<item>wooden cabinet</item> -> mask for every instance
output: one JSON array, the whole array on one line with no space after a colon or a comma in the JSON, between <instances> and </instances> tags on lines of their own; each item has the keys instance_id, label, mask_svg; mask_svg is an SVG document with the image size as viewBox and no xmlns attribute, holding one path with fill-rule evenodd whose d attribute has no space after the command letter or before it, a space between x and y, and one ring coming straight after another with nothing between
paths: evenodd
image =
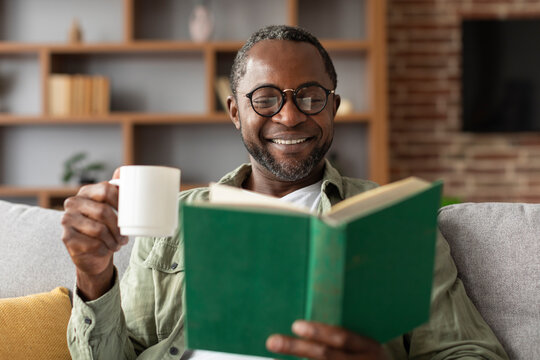
<instances>
[{"instance_id":1,"label":"wooden cabinet","mask_svg":"<svg viewBox=\"0 0 540 360\"><path fill-rule=\"evenodd\" d=\"M333 59L338 75L337 93L352 103L352 112L336 117L336 134L331 151L332 156L347 175L368 178L381 183L388 182L388 157L386 91L385 0L280 0L270 1L254 0L206 1L214 19L213 37L207 42L197 43L190 40L188 24L194 1L96 0L89 2L77 2L66 0L0 0L0 20L4 26L0 30L0 198L33 203L46 207L61 204L62 199L76 191L77 186L63 187L60 181L63 161L75 152L86 151L91 159L105 162L107 169L101 180L107 179L116 167L125 164L159 164L182 168L182 183L187 187L212 181L248 159L238 134L219 103L214 86L217 77L228 73L235 54L250 33L265 25L279 23L303 26L319 37ZM110 114L97 116L48 116L48 77L57 73L103 75L111 80ZM70 25L77 17L83 33L83 43L71 44L67 41Z\"/></svg>"}]
</instances>

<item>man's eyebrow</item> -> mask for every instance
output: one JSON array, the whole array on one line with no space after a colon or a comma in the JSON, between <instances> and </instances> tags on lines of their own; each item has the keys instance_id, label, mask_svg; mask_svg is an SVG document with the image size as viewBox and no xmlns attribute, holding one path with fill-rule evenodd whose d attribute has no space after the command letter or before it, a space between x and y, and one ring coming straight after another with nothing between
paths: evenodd
<instances>
[{"instance_id":1,"label":"man's eyebrow","mask_svg":"<svg viewBox=\"0 0 540 360\"><path fill-rule=\"evenodd\" d=\"M298 87L307 86L314 85L323 86L317 81L312 81L304 83L303 83L298 86Z\"/></svg>"},{"instance_id":2,"label":"man's eyebrow","mask_svg":"<svg viewBox=\"0 0 540 360\"><path fill-rule=\"evenodd\" d=\"M278 86L272 83L259 83L252 87L253 89L264 86L273 86L279 88Z\"/></svg>"},{"instance_id":3,"label":"man's eyebrow","mask_svg":"<svg viewBox=\"0 0 540 360\"><path fill-rule=\"evenodd\" d=\"M270 86L275 87L282 90L280 87L275 84L271 83L260 83L253 86L250 91L251 91L254 89L265 86ZM295 87L295 89L306 86L314 85L323 86L317 81L307 81L309 82L302 83Z\"/></svg>"}]
</instances>

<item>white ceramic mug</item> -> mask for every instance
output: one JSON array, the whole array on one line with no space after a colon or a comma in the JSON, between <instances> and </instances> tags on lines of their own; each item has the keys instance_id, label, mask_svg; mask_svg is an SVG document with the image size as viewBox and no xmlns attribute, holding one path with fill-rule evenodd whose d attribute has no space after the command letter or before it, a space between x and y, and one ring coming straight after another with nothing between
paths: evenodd
<instances>
[{"instance_id":1,"label":"white ceramic mug","mask_svg":"<svg viewBox=\"0 0 540 360\"><path fill-rule=\"evenodd\" d=\"M144 166L132 165L120 167L120 178L111 180L110 183L119 186L118 224L121 234L127 236L140 236L161 237L173 235L178 225L178 193L180 189L180 169L161 166Z\"/></svg>"}]
</instances>

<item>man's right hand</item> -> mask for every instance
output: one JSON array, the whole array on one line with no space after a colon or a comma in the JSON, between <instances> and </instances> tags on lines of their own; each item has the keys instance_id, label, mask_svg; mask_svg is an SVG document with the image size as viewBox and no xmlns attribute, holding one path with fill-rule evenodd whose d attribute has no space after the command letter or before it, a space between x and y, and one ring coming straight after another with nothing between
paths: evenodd
<instances>
[{"instance_id":1,"label":"man's right hand","mask_svg":"<svg viewBox=\"0 0 540 360\"><path fill-rule=\"evenodd\" d=\"M120 235L120 231L117 225L117 216L114 210L118 207L118 188L106 182L83 186L76 195L67 199L64 203L65 212L62 220L63 232L62 239L77 269L77 287L81 296L87 301L97 299L112 287L114 279L113 254L128 242L128 238ZM113 177L117 177L116 171Z\"/></svg>"}]
</instances>

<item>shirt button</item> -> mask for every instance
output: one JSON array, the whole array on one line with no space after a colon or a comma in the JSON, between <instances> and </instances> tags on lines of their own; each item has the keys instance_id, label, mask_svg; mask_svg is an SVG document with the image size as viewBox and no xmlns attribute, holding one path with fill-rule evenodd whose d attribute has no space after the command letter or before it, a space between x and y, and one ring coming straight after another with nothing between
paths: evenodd
<instances>
[{"instance_id":1,"label":"shirt button","mask_svg":"<svg viewBox=\"0 0 540 360\"><path fill-rule=\"evenodd\" d=\"M175 270L177 268L178 264L177 263L173 263L171 266L171 270Z\"/></svg>"},{"instance_id":2,"label":"shirt button","mask_svg":"<svg viewBox=\"0 0 540 360\"><path fill-rule=\"evenodd\" d=\"M92 320L90 318L86 317L85 316L84 322L89 325L93 324L92 323Z\"/></svg>"},{"instance_id":3,"label":"shirt button","mask_svg":"<svg viewBox=\"0 0 540 360\"><path fill-rule=\"evenodd\" d=\"M177 355L179 352L178 348L174 347L172 347L169 349L169 353L172 355Z\"/></svg>"}]
</instances>

